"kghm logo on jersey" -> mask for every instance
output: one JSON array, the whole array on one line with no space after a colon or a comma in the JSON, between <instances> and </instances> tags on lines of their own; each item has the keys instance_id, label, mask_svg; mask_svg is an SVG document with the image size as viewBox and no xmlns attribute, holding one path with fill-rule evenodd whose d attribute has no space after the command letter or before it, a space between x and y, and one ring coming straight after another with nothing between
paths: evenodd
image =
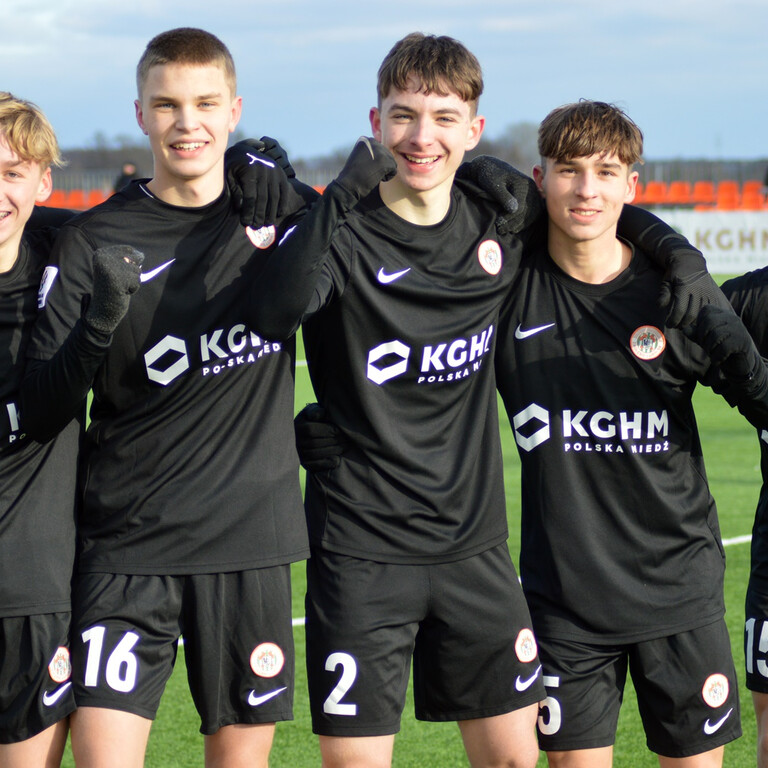
<instances>
[{"instance_id":1,"label":"kghm logo on jersey","mask_svg":"<svg viewBox=\"0 0 768 768\"><path fill-rule=\"evenodd\" d=\"M667 411L632 412L624 411L617 413L601 410L596 411L563 409L559 419L562 448L565 453L624 453L641 454L660 453L669 451L669 420ZM522 450L529 452L553 438L553 424L559 421L546 409L536 403L532 403L512 417L512 425L516 442Z\"/></svg>"},{"instance_id":2,"label":"kghm logo on jersey","mask_svg":"<svg viewBox=\"0 0 768 768\"><path fill-rule=\"evenodd\" d=\"M632 334L630 338L630 348L633 354L638 358L642 360L651 360L660 356L666 347L666 341L664 335L658 328L648 325L644 325L636 329Z\"/></svg>"},{"instance_id":3,"label":"kghm logo on jersey","mask_svg":"<svg viewBox=\"0 0 768 768\"><path fill-rule=\"evenodd\" d=\"M228 329L217 329L199 337L199 356L194 355L194 363L199 366L203 376L216 375L245 364L252 364L266 356L278 352L283 348L280 343L266 341L254 333L247 330L245 325L238 324ZM144 354L145 366L149 380L166 387L193 366L190 361L192 354L185 340L168 334Z\"/></svg>"},{"instance_id":4,"label":"kghm logo on jersey","mask_svg":"<svg viewBox=\"0 0 768 768\"><path fill-rule=\"evenodd\" d=\"M481 267L488 273L492 275L497 275L501 269L503 261L501 247L495 240L484 240L478 247L477 256Z\"/></svg>"},{"instance_id":5,"label":"kghm logo on jersey","mask_svg":"<svg viewBox=\"0 0 768 768\"><path fill-rule=\"evenodd\" d=\"M480 368L483 356L490 350L494 328L492 324L488 328L468 338L460 338L424 346L419 357L419 375L417 379L418 384L446 383L463 379ZM369 351L367 362L367 378L379 386L390 380L403 375L408 371L412 349L398 339L379 344Z\"/></svg>"},{"instance_id":6,"label":"kghm logo on jersey","mask_svg":"<svg viewBox=\"0 0 768 768\"><path fill-rule=\"evenodd\" d=\"M523 663L528 663L534 660L537 654L537 644L532 630L528 628L524 628L519 633L515 642L515 652L519 661Z\"/></svg>"},{"instance_id":7,"label":"kghm logo on jersey","mask_svg":"<svg viewBox=\"0 0 768 768\"><path fill-rule=\"evenodd\" d=\"M260 677L271 678L279 674L283 668L285 659L282 650L277 644L269 642L264 642L255 647L250 656L250 666L254 673Z\"/></svg>"}]
</instances>

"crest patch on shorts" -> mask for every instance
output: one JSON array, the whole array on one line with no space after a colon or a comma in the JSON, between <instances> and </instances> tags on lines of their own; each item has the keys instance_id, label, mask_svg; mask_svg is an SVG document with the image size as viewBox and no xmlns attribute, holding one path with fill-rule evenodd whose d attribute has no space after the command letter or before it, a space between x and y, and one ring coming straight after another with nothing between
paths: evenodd
<instances>
[{"instance_id":1,"label":"crest patch on shorts","mask_svg":"<svg viewBox=\"0 0 768 768\"><path fill-rule=\"evenodd\" d=\"M725 675L718 673L709 676L706 680L702 689L702 696L705 703L712 708L717 708L723 705L727 701L729 693L729 681Z\"/></svg>"},{"instance_id":2,"label":"crest patch on shorts","mask_svg":"<svg viewBox=\"0 0 768 768\"><path fill-rule=\"evenodd\" d=\"M284 665L284 654L279 646L271 642L268 642L257 645L250 656L250 665L254 673L259 677L270 678L274 677L280 673Z\"/></svg>"},{"instance_id":3,"label":"crest patch on shorts","mask_svg":"<svg viewBox=\"0 0 768 768\"><path fill-rule=\"evenodd\" d=\"M246 226L246 233L253 246L259 249L265 249L269 247L275 242L276 236L276 230L274 225L270 225L255 229Z\"/></svg>"},{"instance_id":4,"label":"crest patch on shorts","mask_svg":"<svg viewBox=\"0 0 768 768\"><path fill-rule=\"evenodd\" d=\"M488 273L492 275L497 275L501 269L502 265L502 254L500 246L495 240L484 240L478 247L477 253L479 262L482 268Z\"/></svg>"},{"instance_id":5,"label":"crest patch on shorts","mask_svg":"<svg viewBox=\"0 0 768 768\"><path fill-rule=\"evenodd\" d=\"M666 340L661 330L653 326L646 325L638 327L632 334L630 340L630 347L633 354L638 358L642 360L651 360L660 356L666 347Z\"/></svg>"},{"instance_id":6,"label":"crest patch on shorts","mask_svg":"<svg viewBox=\"0 0 768 768\"><path fill-rule=\"evenodd\" d=\"M69 651L67 647L59 647L55 653L48 666L49 675L54 682L59 683L67 681L71 676L72 670Z\"/></svg>"},{"instance_id":7,"label":"crest patch on shorts","mask_svg":"<svg viewBox=\"0 0 768 768\"><path fill-rule=\"evenodd\" d=\"M523 663L527 663L532 661L536 658L537 652L537 644L533 633L529 628L524 628L519 633L515 642L515 650L518 660Z\"/></svg>"}]
</instances>

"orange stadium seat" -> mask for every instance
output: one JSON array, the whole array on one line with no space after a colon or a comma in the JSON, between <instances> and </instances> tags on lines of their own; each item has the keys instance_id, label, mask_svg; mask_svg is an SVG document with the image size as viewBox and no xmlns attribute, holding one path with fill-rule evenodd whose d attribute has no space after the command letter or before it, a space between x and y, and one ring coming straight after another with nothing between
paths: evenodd
<instances>
[{"instance_id":1,"label":"orange stadium seat","mask_svg":"<svg viewBox=\"0 0 768 768\"><path fill-rule=\"evenodd\" d=\"M105 201L109 195L101 190L97 189L91 189L88 193L86 200L87 205L88 209Z\"/></svg>"},{"instance_id":2,"label":"orange stadium seat","mask_svg":"<svg viewBox=\"0 0 768 768\"><path fill-rule=\"evenodd\" d=\"M696 205L701 205L705 206L714 204L716 199L715 190L715 186L713 182L704 180L694 182L690 201Z\"/></svg>"},{"instance_id":3,"label":"orange stadium seat","mask_svg":"<svg viewBox=\"0 0 768 768\"><path fill-rule=\"evenodd\" d=\"M766 199L761 190L761 187L756 188L743 186L739 208L743 210L763 210L766 206Z\"/></svg>"},{"instance_id":4,"label":"orange stadium seat","mask_svg":"<svg viewBox=\"0 0 768 768\"><path fill-rule=\"evenodd\" d=\"M762 193L763 189L763 182L759 180L754 179L750 179L743 182L741 190L743 195L750 195L754 192Z\"/></svg>"},{"instance_id":5,"label":"orange stadium seat","mask_svg":"<svg viewBox=\"0 0 768 768\"><path fill-rule=\"evenodd\" d=\"M63 190L57 189L53 189L49 198L43 205L60 208L66 207L66 194Z\"/></svg>"},{"instance_id":6,"label":"orange stadium seat","mask_svg":"<svg viewBox=\"0 0 768 768\"><path fill-rule=\"evenodd\" d=\"M717 184L716 203L717 208L721 210L734 210L738 208L740 203L740 188L738 182L731 180L722 180Z\"/></svg>"},{"instance_id":7,"label":"orange stadium seat","mask_svg":"<svg viewBox=\"0 0 768 768\"><path fill-rule=\"evenodd\" d=\"M648 205L661 205L667 203L668 191L667 184L662 181L655 181L651 180L646 183L643 195L643 204Z\"/></svg>"},{"instance_id":8,"label":"orange stadium seat","mask_svg":"<svg viewBox=\"0 0 768 768\"><path fill-rule=\"evenodd\" d=\"M66 207L77 210L84 210L87 206L86 198L84 190L80 189L72 189L67 193L66 202Z\"/></svg>"},{"instance_id":9,"label":"orange stadium seat","mask_svg":"<svg viewBox=\"0 0 768 768\"><path fill-rule=\"evenodd\" d=\"M690 182L684 181L672 181L669 185L666 203L672 205L688 205L692 203L692 188Z\"/></svg>"},{"instance_id":10,"label":"orange stadium seat","mask_svg":"<svg viewBox=\"0 0 768 768\"><path fill-rule=\"evenodd\" d=\"M634 196L633 204L640 205L644 202L643 197L643 185L639 180L636 185L635 198Z\"/></svg>"}]
</instances>

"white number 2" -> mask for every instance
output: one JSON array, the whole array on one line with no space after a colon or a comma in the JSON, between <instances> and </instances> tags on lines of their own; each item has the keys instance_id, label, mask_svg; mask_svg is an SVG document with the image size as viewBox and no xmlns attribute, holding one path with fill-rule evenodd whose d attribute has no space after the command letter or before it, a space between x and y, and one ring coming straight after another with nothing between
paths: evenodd
<instances>
[{"instance_id":1,"label":"white number 2","mask_svg":"<svg viewBox=\"0 0 768 768\"><path fill-rule=\"evenodd\" d=\"M355 659L349 654L341 652L335 652L328 656L325 666L326 671L332 672L340 665L343 669L340 679L324 703L323 711L328 714L352 716L357 715L357 704L341 703L343 698L355 682L357 675L357 665Z\"/></svg>"},{"instance_id":2,"label":"white number 2","mask_svg":"<svg viewBox=\"0 0 768 768\"><path fill-rule=\"evenodd\" d=\"M130 692L136 685L138 666L138 661L132 650L140 638L136 633L130 631L125 634L109 656L106 663L105 678L108 685L114 690L125 693ZM81 633L83 641L88 644L88 649L84 682L87 687L97 687L105 633L107 629L103 626L95 626Z\"/></svg>"}]
</instances>

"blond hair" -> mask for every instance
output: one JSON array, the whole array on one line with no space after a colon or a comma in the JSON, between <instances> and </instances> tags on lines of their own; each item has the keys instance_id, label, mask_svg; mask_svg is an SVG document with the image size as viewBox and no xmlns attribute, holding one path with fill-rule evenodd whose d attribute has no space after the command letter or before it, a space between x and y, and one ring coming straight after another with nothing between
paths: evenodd
<instances>
[{"instance_id":1,"label":"blond hair","mask_svg":"<svg viewBox=\"0 0 768 768\"><path fill-rule=\"evenodd\" d=\"M0 132L5 138L11 150L23 161L37 163L44 168L52 166L60 167L64 165L55 133L49 121L40 109L31 102L17 98L8 92L0 91Z\"/></svg>"}]
</instances>

